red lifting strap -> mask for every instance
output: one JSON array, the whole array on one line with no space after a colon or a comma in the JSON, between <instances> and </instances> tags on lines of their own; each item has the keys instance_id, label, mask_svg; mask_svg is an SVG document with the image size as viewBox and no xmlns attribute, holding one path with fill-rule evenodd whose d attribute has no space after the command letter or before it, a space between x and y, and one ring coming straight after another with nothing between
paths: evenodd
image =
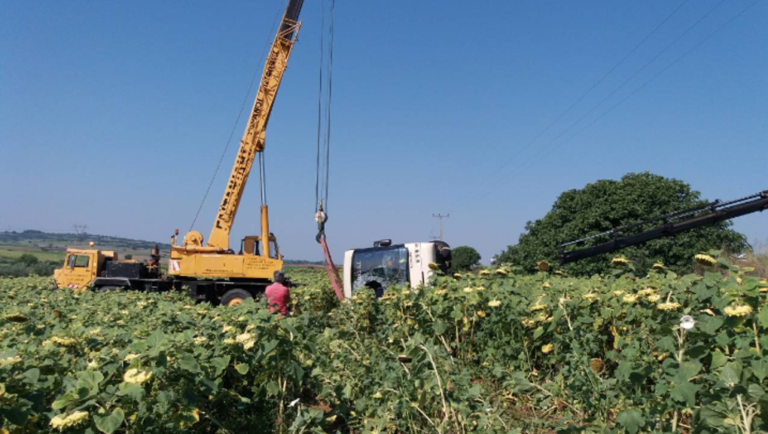
<instances>
[{"instance_id":1,"label":"red lifting strap","mask_svg":"<svg viewBox=\"0 0 768 434\"><path fill-rule=\"evenodd\" d=\"M339 300L343 300L344 296L341 287L341 279L338 270L334 264L331 257L325 238L325 234L320 234L319 241L322 246L326 261L325 260L326 269L330 281Z\"/></svg>"}]
</instances>

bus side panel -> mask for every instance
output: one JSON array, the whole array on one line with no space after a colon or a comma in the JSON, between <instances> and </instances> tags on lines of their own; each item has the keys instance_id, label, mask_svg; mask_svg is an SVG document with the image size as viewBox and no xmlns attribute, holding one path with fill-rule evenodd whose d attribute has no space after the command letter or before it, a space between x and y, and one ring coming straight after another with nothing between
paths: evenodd
<instances>
[{"instance_id":1,"label":"bus side panel","mask_svg":"<svg viewBox=\"0 0 768 434\"><path fill-rule=\"evenodd\" d=\"M424 282L427 277L424 271L424 262L422 254L422 243L408 243L404 245L408 251L409 257L409 282L411 287L415 288L424 284Z\"/></svg>"}]
</instances>

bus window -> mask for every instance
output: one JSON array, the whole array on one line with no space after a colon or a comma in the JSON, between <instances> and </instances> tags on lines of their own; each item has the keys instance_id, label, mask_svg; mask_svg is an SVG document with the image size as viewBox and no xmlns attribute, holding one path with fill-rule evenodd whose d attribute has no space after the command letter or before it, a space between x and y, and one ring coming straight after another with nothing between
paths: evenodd
<instances>
[{"instance_id":1,"label":"bus window","mask_svg":"<svg viewBox=\"0 0 768 434\"><path fill-rule=\"evenodd\" d=\"M388 287L392 285L402 285L408 283L408 250L403 246L388 247L356 250L353 256L352 265L352 286L353 292L364 287L372 288L379 296Z\"/></svg>"}]
</instances>

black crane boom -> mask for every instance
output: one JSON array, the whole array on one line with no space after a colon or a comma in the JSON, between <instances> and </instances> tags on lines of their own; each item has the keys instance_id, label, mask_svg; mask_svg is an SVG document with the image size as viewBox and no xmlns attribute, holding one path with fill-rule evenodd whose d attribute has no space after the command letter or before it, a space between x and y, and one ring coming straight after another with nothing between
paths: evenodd
<instances>
[{"instance_id":1,"label":"black crane boom","mask_svg":"<svg viewBox=\"0 0 768 434\"><path fill-rule=\"evenodd\" d=\"M768 208L768 189L759 193L729 202L716 201L697 207L653 218L581 239L562 244L558 249L561 265L602 254L612 252L660 238L677 235L682 232L709 225L756 212L760 212ZM576 245L601 237L610 237L611 241L589 247L568 251L564 250L569 246ZM633 235L622 235L634 228L640 227L659 221L664 223L656 227Z\"/></svg>"}]
</instances>

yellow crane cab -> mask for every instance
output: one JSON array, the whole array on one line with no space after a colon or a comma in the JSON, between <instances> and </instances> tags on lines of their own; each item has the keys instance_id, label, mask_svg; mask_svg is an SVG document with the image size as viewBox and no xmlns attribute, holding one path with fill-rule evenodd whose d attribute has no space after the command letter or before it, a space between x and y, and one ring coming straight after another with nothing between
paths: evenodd
<instances>
[{"instance_id":1,"label":"yellow crane cab","mask_svg":"<svg viewBox=\"0 0 768 434\"><path fill-rule=\"evenodd\" d=\"M62 268L54 270L54 280L57 286L83 290L93 282L105 268L108 261L118 261L117 254L113 251L104 251L93 249L75 249L71 248L66 250L66 254Z\"/></svg>"}]
</instances>

